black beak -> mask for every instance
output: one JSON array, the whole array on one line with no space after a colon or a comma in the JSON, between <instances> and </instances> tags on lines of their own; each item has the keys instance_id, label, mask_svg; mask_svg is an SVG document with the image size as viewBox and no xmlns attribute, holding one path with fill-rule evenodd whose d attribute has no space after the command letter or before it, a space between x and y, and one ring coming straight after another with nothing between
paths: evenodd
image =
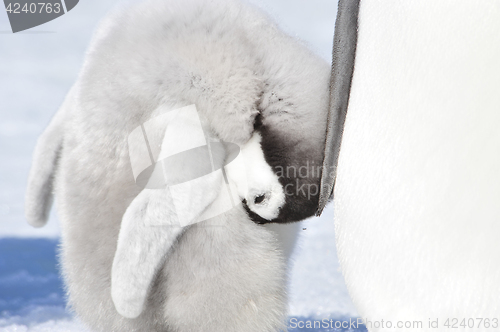
<instances>
[{"instance_id":1,"label":"black beak","mask_svg":"<svg viewBox=\"0 0 500 332\"><path fill-rule=\"evenodd\" d=\"M254 212L249 209L246 199L243 199L242 202L244 208L251 220L258 224L264 224L273 222L272 220L268 220L264 218L263 218Z\"/></svg>"}]
</instances>

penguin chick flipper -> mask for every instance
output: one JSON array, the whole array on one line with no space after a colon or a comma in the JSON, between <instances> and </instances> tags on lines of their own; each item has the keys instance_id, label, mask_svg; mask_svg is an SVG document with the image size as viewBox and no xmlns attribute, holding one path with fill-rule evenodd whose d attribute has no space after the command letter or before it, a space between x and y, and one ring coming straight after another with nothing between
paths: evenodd
<instances>
[{"instance_id":1,"label":"penguin chick flipper","mask_svg":"<svg viewBox=\"0 0 500 332\"><path fill-rule=\"evenodd\" d=\"M34 153L33 162L29 175L28 183L25 200L25 213L26 219L31 226L36 227L43 227L47 222L52 204L53 200L53 196L54 182L63 145L65 115L73 105L73 94L74 88L72 88L64 102L44 132L38 140Z\"/></svg>"},{"instance_id":2,"label":"penguin chick flipper","mask_svg":"<svg viewBox=\"0 0 500 332\"><path fill-rule=\"evenodd\" d=\"M111 291L113 302L118 313L127 318L137 318L143 310L148 288L160 263L166 252L165 248L171 247L175 240L182 232L182 227L173 225L154 226L154 219L155 208L164 191L145 189L138 195L127 209L122 220L116 252L113 261Z\"/></svg>"},{"instance_id":3,"label":"penguin chick flipper","mask_svg":"<svg viewBox=\"0 0 500 332\"><path fill-rule=\"evenodd\" d=\"M199 221L198 218L207 207L214 201L218 194L223 180L220 174L214 173L205 177L177 186L173 186L162 189L144 189L132 202L127 209L122 219L115 256L113 261L111 277L111 293L113 302L118 313L127 318L135 318L139 316L144 308L150 286L157 272L161 267L171 248L182 234L186 226Z\"/></svg>"}]
</instances>

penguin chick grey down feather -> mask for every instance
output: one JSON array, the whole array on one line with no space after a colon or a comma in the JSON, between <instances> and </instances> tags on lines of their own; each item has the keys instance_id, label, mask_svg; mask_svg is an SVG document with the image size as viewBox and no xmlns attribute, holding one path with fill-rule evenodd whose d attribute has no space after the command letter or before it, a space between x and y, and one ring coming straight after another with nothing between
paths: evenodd
<instances>
[{"instance_id":1,"label":"penguin chick grey down feather","mask_svg":"<svg viewBox=\"0 0 500 332\"><path fill-rule=\"evenodd\" d=\"M30 224L38 228L46 224L54 193L57 199L62 231L61 262L71 308L93 331L260 331L277 331L283 328L286 315L286 257L293 247L298 224L284 225L314 215L318 201L320 174L315 167L321 165L328 104L329 65L298 41L286 35L258 9L235 0L170 0L166 1L144 1L114 12L101 23L94 36L80 75L68 94L62 106L38 141L29 180L26 201L26 216ZM155 117L189 105L195 106L208 141L230 142L239 146L247 171L210 176L203 186L192 186L174 196L166 188L154 189L138 186L133 175L128 137L134 130ZM199 222L195 222L222 194L224 181L233 183L239 203L227 212ZM212 163L220 168L228 157L228 150L220 149L212 154ZM170 222L176 213L189 216L186 227L174 227ZM166 133L164 128L147 134L161 139ZM308 167L307 175L296 171ZM163 226L153 225L157 220L164 221ZM240 183L245 176L246 187Z\"/></svg>"}]
</instances>

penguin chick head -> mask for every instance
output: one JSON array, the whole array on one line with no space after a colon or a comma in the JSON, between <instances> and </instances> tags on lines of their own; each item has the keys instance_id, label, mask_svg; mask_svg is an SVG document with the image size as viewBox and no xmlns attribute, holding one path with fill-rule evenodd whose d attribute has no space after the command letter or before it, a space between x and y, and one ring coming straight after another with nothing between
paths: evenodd
<instances>
[{"instance_id":1,"label":"penguin chick head","mask_svg":"<svg viewBox=\"0 0 500 332\"><path fill-rule=\"evenodd\" d=\"M271 223L286 223L300 221L315 214L318 201L318 183L320 173L306 176L296 170L307 169L309 157L314 156L316 150L309 147L305 150L299 143L290 144L278 134L263 126L256 130L250 140L241 148L238 161L230 163L226 168L228 177L237 189L239 197L249 217L255 222L260 224Z\"/></svg>"},{"instance_id":2,"label":"penguin chick head","mask_svg":"<svg viewBox=\"0 0 500 332\"><path fill-rule=\"evenodd\" d=\"M257 223L289 223L303 220L314 215L317 209L321 182L323 154L321 147L321 142L324 138L321 133L323 128L321 124L312 130L304 126L299 132L292 130L290 119L286 119L278 125L271 120L260 116L256 119L255 132L259 139L259 152L265 162L266 168L272 176L266 175L274 190L269 190L270 199L279 197L280 206L270 218L259 212L268 206L259 207L258 201L266 201L267 195L261 196L249 195L254 200L243 202L249 216ZM322 116L315 116L321 120ZM268 208L274 208L271 204Z\"/></svg>"}]
</instances>

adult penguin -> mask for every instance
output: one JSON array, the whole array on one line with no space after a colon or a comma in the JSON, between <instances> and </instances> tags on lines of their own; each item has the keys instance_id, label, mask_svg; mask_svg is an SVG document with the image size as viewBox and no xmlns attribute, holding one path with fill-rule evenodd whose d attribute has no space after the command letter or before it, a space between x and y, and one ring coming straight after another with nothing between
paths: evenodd
<instances>
[{"instance_id":1,"label":"adult penguin","mask_svg":"<svg viewBox=\"0 0 500 332\"><path fill-rule=\"evenodd\" d=\"M450 329L466 331L489 331L499 328L500 281L500 246L497 238L500 233L500 97L500 4L495 0L478 1L362 1L359 5L338 12L353 19L338 33L345 40L354 42L354 48L341 50L356 56L347 73L354 68L350 90L345 85L342 96L347 99L345 125L333 135L329 151L340 151L334 193L337 248L342 269L351 296L370 331L414 330L431 331ZM341 118L342 112L332 112ZM342 6L351 1L341 1Z\"/></svg>"}]
</instances>

